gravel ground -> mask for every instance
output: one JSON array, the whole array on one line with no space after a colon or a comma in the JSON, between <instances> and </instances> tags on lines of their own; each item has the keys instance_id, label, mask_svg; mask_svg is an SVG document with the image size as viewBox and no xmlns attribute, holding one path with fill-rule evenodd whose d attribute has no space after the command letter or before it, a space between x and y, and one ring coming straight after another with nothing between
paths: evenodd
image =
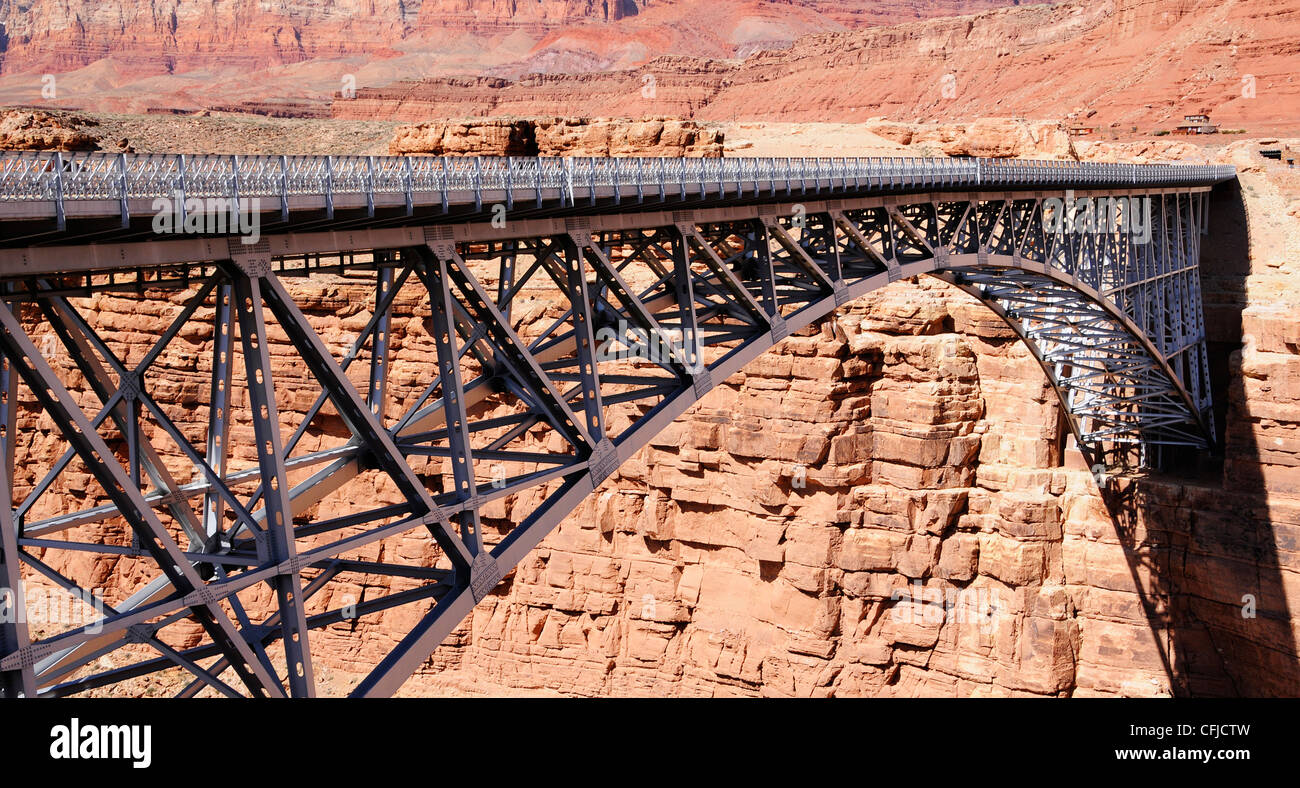
<instances>
[{"instance_id":1,"label":"gravel ground","mask_svg":"<svg viewBox=\"0 0 1300 788\"><path fill-rule=\"evenodd\" d=\"M100 148L107 152L172 153L268 154L304 155L309 154L387 154L387 144L399 122L308 119L285 119L246 115L215 113L208 115L136 115L76 112L52 113L66 118L67 124L82 127L100 140ZM99 125L79 124L79 118L93 121Z\"/></svg>"}]
</instances>

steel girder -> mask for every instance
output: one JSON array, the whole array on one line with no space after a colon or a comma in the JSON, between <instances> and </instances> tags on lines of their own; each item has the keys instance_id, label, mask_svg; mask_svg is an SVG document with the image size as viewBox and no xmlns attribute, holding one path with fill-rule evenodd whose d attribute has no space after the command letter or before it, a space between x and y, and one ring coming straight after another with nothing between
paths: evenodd
<instances>
[{"instance_id":1,"label":"steel girder","mask_svg":"<svg viewBox=\"0 0 1300 788\"><path fill-rule=\"evenodd\" d=\"M0 453L4 498L14 496L13 469L32 452L30 419L20 426L17 403L33 400L69 448L15 500L0 507L0 569L8 586L21 593L20 568L98 607L94 622L36 636L18 620L0 624L0 687L6 695L73 695L168 671L190 675L180 694L314 695L311 642L324 629L367 622L396 607L411 606L415 621L351 694L392 695L543 537L625 461L720 382L781 340L867 292L921 273L942 278L989 305L1026 342L1057 391L1077 440L1091 462L1114 462L1171 445L1210 448L1213 434L1197 259L1206 215L1206 191L1162 189L1150 196L1149 229L1080 221L1092 206L1042 195L943 194L631 215L614 227L580 217L491 229L428 227L419 239L397 247L343 250L325 270L232 242L229 256L198 263L168 283L86 281L86 291L138 287L140 299L159 299L165 283L186 292L151 349L131 365L87 317L77 284L32 279L9 284L0 313L5 418ZM371 286L373 311L338 357L297 304L286 281L324 270ZM172 391L159 359L200 324L210 329L192 421L159 403L159 390ZM427 333L436 362L415 365L417 381L397 397L391 370L403 357L391 334L400 293ZM287 346L318 394L289 434L284 369L273 369L273 339ZM115 604L70 572L76 551L127 563L136 581L119 583ZM74 466L98 482L94 506L74 511L47 505ZM410 587L338 605L336 590L355 587L360 576ZM542 292L558 306L549 323L520 321L518 305ZM392 543L423 534L435 548L431 560L401 559ZM70 355L61 376L31 335L39 327ZM506 502L510 516L485 533L484 510ZM87 391L74 397L66 373L84 377ZM363 383L347 372L361 358L368 363ZM326 517L321 502L346 503Z\"/></svg>"}]
</instances>

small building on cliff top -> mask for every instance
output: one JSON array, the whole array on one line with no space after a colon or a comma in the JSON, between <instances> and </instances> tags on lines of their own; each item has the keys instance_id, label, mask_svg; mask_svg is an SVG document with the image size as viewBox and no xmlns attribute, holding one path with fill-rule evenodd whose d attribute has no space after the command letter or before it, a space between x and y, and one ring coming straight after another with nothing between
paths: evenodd
<instances>
[{"instance_id":1,"label":"small building on cliff top","mask_svg":"<svg viewBox=\"0 0 1300 788\"><path fill-rule=\"evenodd\" d=\"M1218 127L1211 124L1209 115L1205 114L1193 114L1191 115L1186 115L1183 123L1176 128L1175 133L1187 135L1204 134L1212 134L1218 132Z\"/></svg>"}]
</instances>

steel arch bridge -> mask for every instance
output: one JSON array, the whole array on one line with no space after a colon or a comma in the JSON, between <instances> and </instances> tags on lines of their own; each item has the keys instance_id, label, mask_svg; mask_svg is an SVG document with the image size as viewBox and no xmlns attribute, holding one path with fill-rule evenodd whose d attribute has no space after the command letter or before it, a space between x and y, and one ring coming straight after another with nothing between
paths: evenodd
<instances>
[{"instance_id":1,"label":"steel arch bridge","mask_svg":"<svg viewBox=\"0 0 1300 788\"><path fill-rule=\"evenodd\" d=\"M981 300L1017 332L1046 372L1089 462L1150 461L1165 446L1212 448L1213 431L1198 260L1212 185L1236 177L1233 168L972 160L832 159L487 159L0 154L0 396L0 573L0 688L6 696L63 696L89 692L168 670L189 674L183 694L310 696L316 692L310 636L320 628L410 605L419 619L355 689L354 696L391 695L545 535L659 431L769 347L867 292L919 274L941 278ZM291 293L294 279L329 275L371 287L369 319L342 354L323 340ZM87 304L100 292L174 304L143 356L129 360L98 330ZM413 297L432 348L410 395L397 402L391 377L394 304ZM97 612L91 621L37 634L24 623L23 573L88 602ZM188 421L171 405L164 357L199 323L206 337L192 363L209 378ZM282 380L272 374L272 343L288 344L320 392L296 425L288 423ZM67 557L84 553L147 572L110 604ZM401 579L405 589L348 606L319 605L330 585L358 575ZM433 561L366 560L368 547L423 531L437 544ZM15 469L34 461L38 416L60 448L31 485L15 488ZM51 504L60 476L76 466L95 482L80 508ZM502 499L516 501L509 529L494 543L484 539L481 509ZM558 305L546 324L519 317L524 292L548 290ZM327 417L346 427L333 446L319 440ZM321 517L319 503L346 500L349 514Z\"/></svg>"}]
</instances>

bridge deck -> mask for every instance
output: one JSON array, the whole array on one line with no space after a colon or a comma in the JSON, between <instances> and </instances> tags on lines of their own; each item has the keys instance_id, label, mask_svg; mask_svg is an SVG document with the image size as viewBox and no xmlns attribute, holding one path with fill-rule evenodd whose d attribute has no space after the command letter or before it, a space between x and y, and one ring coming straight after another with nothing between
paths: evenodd
<instances>
[{"instance_id":1,"label":"bridge deck","mask_svg":"<svg viewBox=\"0 0 1300 788\"><path fill-rule=\"evenodd\" d=\"M203 236L240 234L227 225L195 220L195 212L212 218L236 210L255 218L261 235L308 231L457 223L509 215L511 219L791 200L814 196L852 197L913 192L1144 188L1207 186L1236 177L1231 166L1094 163L976 159L860 158L729 158L725 159L312 156L258 156L84 153L0 153L0 248L159 240L154 218L163 210L191 223L175 222L173 233ZM12 275L16 257L0 255L0 276Z\"/></svg>"}]
</instances>

